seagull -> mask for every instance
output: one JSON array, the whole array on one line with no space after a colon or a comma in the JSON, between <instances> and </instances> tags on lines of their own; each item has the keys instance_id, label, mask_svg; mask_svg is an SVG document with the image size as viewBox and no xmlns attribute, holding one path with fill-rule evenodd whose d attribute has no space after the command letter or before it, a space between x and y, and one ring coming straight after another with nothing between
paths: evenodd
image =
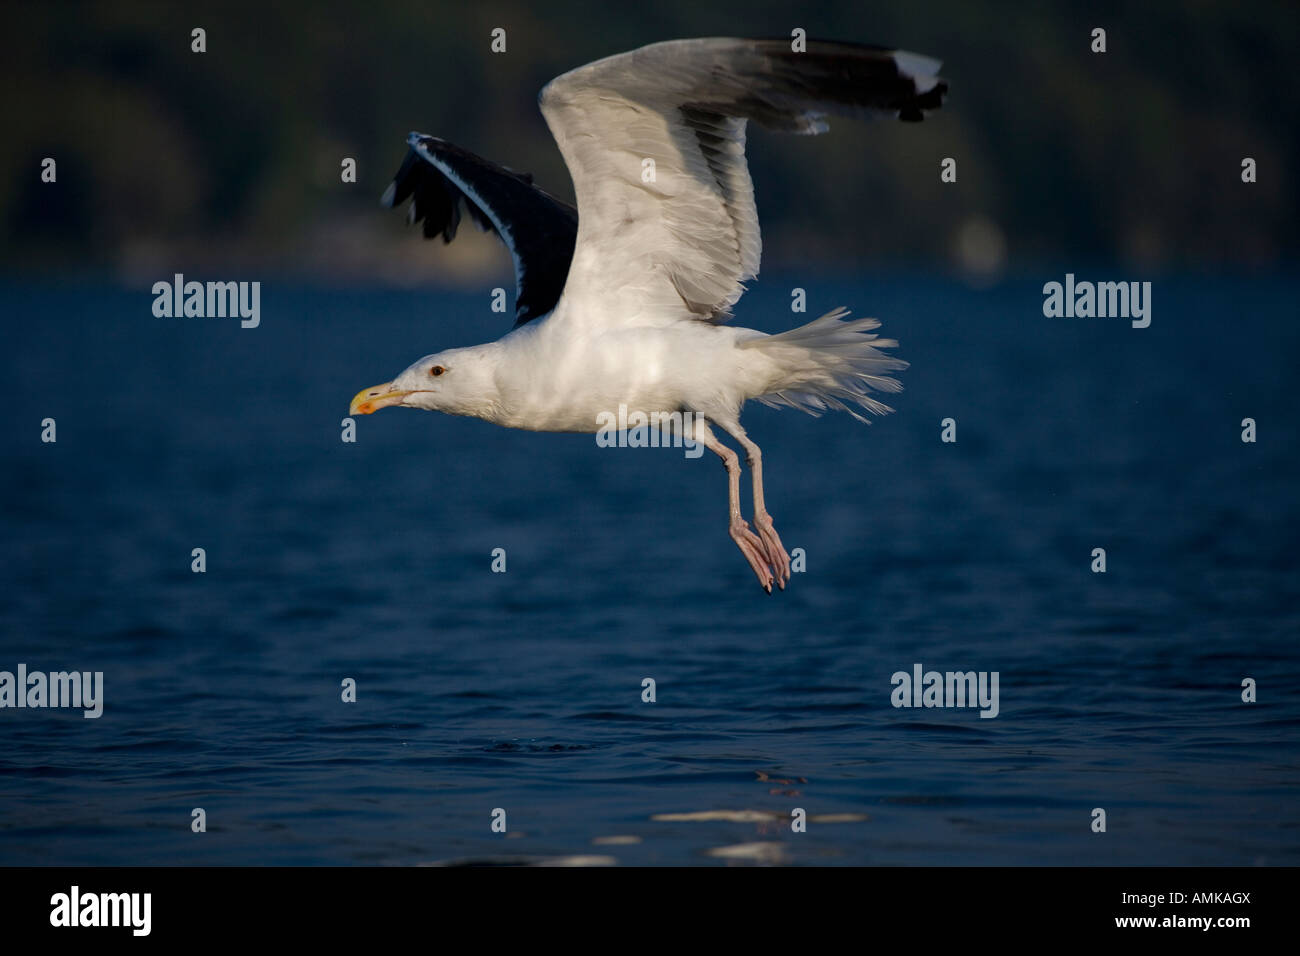
<instances>
[{"instance_id":1,"label":"seagull","mask_svg":"<svg viewBox=\"0 0 1300 956\"><path fill-rule=\"evenodd\" d=\"M512 255L516 280L514 328L495 342L426 354L389 382L360 391L350 403L353 416L397 405L474 417L517 430L593 433L621 406L648 414L680 413L686 440L701 443L721 458L728 477L729 533L767 593L788 583L791 563L764 500L761 451L740 425L741 408L750 400L819 415L827 409L882 415L893 410L871 394L902 390L890 373L908 364L883 352L898 343L872 334L880 322L836 309L799 328L774 335L725 323L760 265L761 235L745 151L748 121L766 129L805 135L827 131L827 114L855 117L879 114L915 122L940 105L947 90L936 60L909 52L843 42L702 38L657 43L581 66L549 82L539 96L540 108L572 177L577 209L534 185L531 178L433 136L411 132L406 156L382 201L391 208L410 199L408 223L423 222L423 236L452 242L464 211L479 228L496 234ZM753 527L741 515L739 455L716 436L716 427L742 447L752 478Z\"/></svg>"}]
</instances>

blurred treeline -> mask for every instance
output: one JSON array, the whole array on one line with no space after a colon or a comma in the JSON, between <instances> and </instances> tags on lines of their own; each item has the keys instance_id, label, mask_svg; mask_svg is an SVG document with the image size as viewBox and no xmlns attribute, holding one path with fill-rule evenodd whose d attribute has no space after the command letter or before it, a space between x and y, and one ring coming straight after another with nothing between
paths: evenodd
<instances>
[{"instance_id":1,"label":"blurred treeline","mask_svg":"<svg viewBox=\"0 0 1300 956\"><path fill-rule=\"evenodd\" d=\"M440 135L515 168L529 170L553 193L573 197L564 167L536 107L536 92L550 77L593 59L661 39L698 35L788 36L795 26L814 36L896 45L943 59L951 90L947 108L922 124L837 122L818 140L751 133L750 157L765 229L766 265L818 262L829 268L906 263L1000 262L1115 261L1149 267L1275 267L1294 259L1300 236L1295 178L1300 165L1300 3L1199 0L1064 4L970 0L895 3L656 0L637 4L544 2L151 2L9 3L2 32L4 147L0 154L0 240L8 273L102 271L153 276L177 268L232 266L357 278L500 270L507 261L484 238L434 252L376 204L415 129ZM56 185L41 184L39 167L44 156L58 160ZM1258 162L1258 183L1242 184L1240 164L1247 155ZM958 159L958 183L939 182L943 157ZM1090 53L1092 28L1106 28L1108 53ZM340 182L342 158L357 159L358 183ZM507 54L490 53L490 31L507 30ZM191 53L192 28L206 29L207 53Z\"/></svg>"}]
</instances>

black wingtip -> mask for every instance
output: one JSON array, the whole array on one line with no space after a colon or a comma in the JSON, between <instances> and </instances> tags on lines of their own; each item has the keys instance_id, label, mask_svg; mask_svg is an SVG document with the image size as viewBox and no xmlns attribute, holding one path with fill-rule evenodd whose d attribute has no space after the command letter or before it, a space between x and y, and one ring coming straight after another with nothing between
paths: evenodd
<instances>
[{"instance_id":1,"label":"black wingtip","mask_svg":"<svg viewBox=\"0 0 1300 956\"><path fill-rule=\"evenodd\" d=\"M454 241L463 215L482 231L496 234L509 248L516 261L517 299L516 326L551 312L563 289L576 240L577 210L535 186L531 175L510 170L436 137L412 131L407 138L408 152L392 182L381 199L385 206L396 207L410 199L407 224L420 223L426 240L440 236L445 244ZM505 224L506 235L500 235L495 216Z\"/></svg>"}]
</instances>

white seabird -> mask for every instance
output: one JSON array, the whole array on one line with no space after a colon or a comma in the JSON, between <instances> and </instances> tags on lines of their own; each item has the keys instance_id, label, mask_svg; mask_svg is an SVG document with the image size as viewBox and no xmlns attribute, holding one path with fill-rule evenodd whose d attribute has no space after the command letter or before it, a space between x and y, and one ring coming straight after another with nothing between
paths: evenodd
<instances>
[{"instance_id":1,"label":"white seabird","mask_svg":"<svg viewBox=\"0 0 1300 956\"><path fill-rule=\"evenodd\" d=\"M435 137L411 133L408 154L383 199L390 207L411 197L410 222L424 220L424 235L454 239L462 207L480 227L497 233L513 255L516 274L516 326L497 342L427 354L386 384L363 390L351 401L352 414L368 414L389 405L473 416L514 429L594 433L620 405L649 414L690 412L687 435L722 457L729 480L730 533L765 590L786 586L791 565L764 501L760 450L739 423L746 400L794 407L815 415L833 407L866 422L849 404L879 415L892 410L869 393L902 389L888 373L907 364L880 351L898 344L869 333L880 324L837 309L799 328L776 335L722 324L758 270L762 240L744 151L747 121L778 131L812 135L826 130L825 115L891 114L912 122L941 104L947 89L935 60L907 52L835 42L808 41L805 51L794 51L790 41L711 38L663 42L597 61L558 77L541 90L540 107L575 183L577 210L533 185L532 180ZM754 531L741 515L739 457L716 437L710 423L732 436L745 450L752 477Z\"/></svg>"}]
</instances>

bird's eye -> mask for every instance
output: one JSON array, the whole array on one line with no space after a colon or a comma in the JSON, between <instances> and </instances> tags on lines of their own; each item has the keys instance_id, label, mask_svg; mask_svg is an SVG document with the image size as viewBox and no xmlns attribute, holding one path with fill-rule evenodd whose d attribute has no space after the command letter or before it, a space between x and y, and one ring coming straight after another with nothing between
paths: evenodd
<instances>
[{"instance_id":1,"label":"bird's eye","mask_svg":"<svg viewBox=\"0 0 1300 956\"><path fill-rule=\"evenodd\" d=\"M439 365L434 365L430 370L430 374L435 377L443 375L446 370L443 366Z\"/></svg>"}]
</instances>

